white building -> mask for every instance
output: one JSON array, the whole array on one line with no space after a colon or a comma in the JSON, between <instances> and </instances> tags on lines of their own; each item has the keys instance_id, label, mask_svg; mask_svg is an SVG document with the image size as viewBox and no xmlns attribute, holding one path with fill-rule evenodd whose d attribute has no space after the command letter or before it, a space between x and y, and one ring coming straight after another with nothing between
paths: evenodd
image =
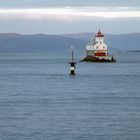
<instances>
[{"instance_id":1,"label":"white building","mask_svg":"<svg viewBox=\"0 0 140 140\"><path fill-rule=\"evenodd\" d=\"M100 31L99 29L98 34L97 32L93 40L91 40L91 41L86 47L87 56L104 57L108 56L108 50L107 46L104 42L104 36Z\"/></svg>"}]
</instances>

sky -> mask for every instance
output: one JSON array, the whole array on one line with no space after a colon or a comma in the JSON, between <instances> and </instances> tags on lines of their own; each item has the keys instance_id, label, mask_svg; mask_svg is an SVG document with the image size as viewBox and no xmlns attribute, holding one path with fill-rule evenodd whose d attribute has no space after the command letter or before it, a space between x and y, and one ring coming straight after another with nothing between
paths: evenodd
<instances>
[{"instance_id":1,"label":"sky","mask_svg":"<svg viewBox=\"0 0 140 140\"><path fill-rule=\"evenodd\" d=\"M99 30L99 29L105 33L116 34L129 33L140 32L140 0L0 0L0 33L12 33L33 34L37 33L54 34L79 33L80 32L95 32Z\"/></svg>"}]
</instances>

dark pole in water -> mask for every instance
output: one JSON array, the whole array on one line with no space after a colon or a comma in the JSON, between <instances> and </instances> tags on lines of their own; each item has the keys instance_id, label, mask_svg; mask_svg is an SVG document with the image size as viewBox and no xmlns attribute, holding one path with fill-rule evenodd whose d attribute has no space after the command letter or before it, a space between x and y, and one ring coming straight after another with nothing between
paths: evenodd
<instances>
[{"instance_id":1,"label":"dark pole in water","mask_svg":"<svg viewBox=\"0 0 140 140\"><path fill-rule=\"evenodd\" d=\"M72 52L72 63L74 60L73 53L73 49Z\"/></svg>"},{"instance_id":2,"label":"dark pole in water","mask_svg":"<svg viewBox=\"0 0 140 140\"><path fill-rule=\"evenodd\" d=\"M76 62L74 62L74 53L72 49L72 59L70 63L70 73L71 75L75 75L76 74L75 69L76 71Z\"/></svg>"}]
</instances>

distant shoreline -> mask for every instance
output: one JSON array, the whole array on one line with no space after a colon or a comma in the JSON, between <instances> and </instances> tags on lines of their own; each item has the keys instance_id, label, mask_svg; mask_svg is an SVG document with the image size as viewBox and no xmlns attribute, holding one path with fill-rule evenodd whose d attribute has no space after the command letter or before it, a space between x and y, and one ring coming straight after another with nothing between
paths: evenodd
<instances>
[{"instance_id":1,"label":"distant shoreline","mask_svg":"<svg viewBox=\"0 0 140 140\"><path fill-rule=\"evenodd\" d=\"M140 50L133 50L131 51L126 51L129 52L140 52Z\"/></svg>"}]
</instances>

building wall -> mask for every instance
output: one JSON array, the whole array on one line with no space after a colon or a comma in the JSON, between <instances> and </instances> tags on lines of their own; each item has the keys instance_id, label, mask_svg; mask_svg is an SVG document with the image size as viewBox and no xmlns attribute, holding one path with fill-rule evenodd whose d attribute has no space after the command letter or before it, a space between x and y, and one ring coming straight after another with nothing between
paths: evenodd
<instances>
[{"instance_id":1,"label":"building wall","mask_svg":"<svg viewBox=\"0 0 140 140\"><path fill-rule=\"evenodd\" d=\"M101 42L99 41L104 42L104 37L95 37L95 41L97 42Z\"/></svg>"},{"instance_id":2,"label":"building wall","mask_svg":"<svg viewBox=\"0 0 140 140\"><path fill-rule=\"evenodd\" d=\"M97 56L106 56L108 54L107 50L107 46L104 42L104 37L95 37L94 41L90 44L86 46L86 49L87 55L92 56L94 56L96 52L96 57Z\"/></svg>"},{"instance_id":3,"label":"building wall","mask_svg":"<svg viewBox=\"0 0 140 140\"><path fill-rule=\"evenodd\" d=\"M95 50L105 50L106 52L107 48L107 45L106 44L102 42L102 43L99 42L95 45L90 47L94 48L92 49Z\"/></svg>"}]
</instances>

